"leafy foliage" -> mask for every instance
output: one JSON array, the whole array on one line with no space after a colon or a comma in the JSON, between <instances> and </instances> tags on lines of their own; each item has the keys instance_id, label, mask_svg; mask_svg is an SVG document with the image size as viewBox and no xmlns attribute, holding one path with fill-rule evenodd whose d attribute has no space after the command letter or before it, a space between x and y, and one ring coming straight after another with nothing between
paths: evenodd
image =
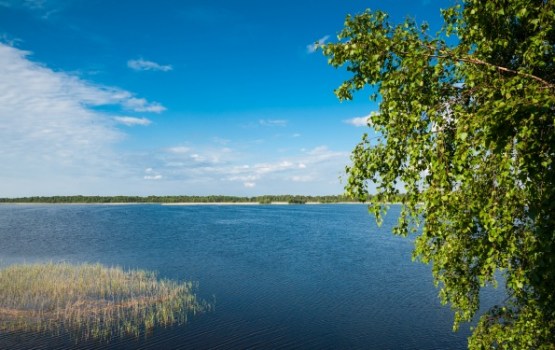
<instances>
[{"instance_id":1,"label":"leafy foliage","mask_svg":"<svg viewBox=\"0 0 555 350\"><path fill-rule=\"evenodd\" d=\"M371 139L366 133L352 154L352 165L346 168L348 174L347 193L361 201L366 201L379 222L387 207L382 204L403 190L403 210L394 233L404 236L423 227L415 242L414 258L432 264L435 281L440 287L440 298L455 310L454 329L463 321L471 320L479 306L481 288L491 283L496 284L496 271L503 271L508 299L482 316L469 341L469 348L538 349L555 349L555 131L555 0L505 0L493 1L465 0L442 12L444 25L439 33L431 35L426 24L419 25L409 18L399 25L391 24L386 13L370 10L355 16L348 16L338 41L322 47L332 67L344 66L353 75L334 92L342 100L351 100L355 91L370 85L375 93L370 98L379 101L379 112L371 115L368 122L378 136ZM369 196L369 183L376 184L376 196Z\"/></svg>"}]
</instances>

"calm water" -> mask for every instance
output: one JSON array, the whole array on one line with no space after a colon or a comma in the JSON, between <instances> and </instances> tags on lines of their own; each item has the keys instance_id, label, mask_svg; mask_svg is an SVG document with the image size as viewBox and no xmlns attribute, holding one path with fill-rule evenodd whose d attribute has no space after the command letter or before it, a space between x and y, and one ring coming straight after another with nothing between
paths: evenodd
<instances>
[{"instance_id":1,"label":"calm water","mask_svg":"<svg viewBox=\"0 0 555 350\"><path fill-rule=\"evenodd\" d=\"M193 317L187 325L158 330L146 339L123 339L106 344L93 342L75 343L63 336L55 337L37 334L0 334L0 348L123 348L127 349L144 348L161 349L184 348L245 349L260 348L462 349L466 347L467 329L452 333L452 312L439 304L428 266L411 262L412 240L392 236L390 232L399 208L393 207L381 228L377 228L363 205L271 206L176 206L142 205L109 206L51 205L1 205L0 210L0 260L3 265L19 262L53 261L92 262L158 271L161 277L199 281L199 296L217 302L213 312Z\"/></svg>"}]
</instances>

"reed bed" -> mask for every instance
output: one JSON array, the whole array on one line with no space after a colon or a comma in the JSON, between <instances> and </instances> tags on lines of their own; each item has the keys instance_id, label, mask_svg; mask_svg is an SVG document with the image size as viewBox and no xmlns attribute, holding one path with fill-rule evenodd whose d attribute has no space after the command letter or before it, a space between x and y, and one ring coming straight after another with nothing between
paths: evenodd
<instances>
[{"instance_id":1,"label":"reed bed","mask_svg":"<svg viewBox=\"0 0 555 350\"><path fill-rule=\"evenodd\" d=\"M119 267L108 267L98 264L89 264L47 263L12 265L0 270L0 330L15 331L51 332L56 334L67 331L73 337L80 339L96 338L106 340L115 337L147 335L155 327L186 323L188 315L208 310L209 305L199 300L195 293L196 285L190 282L179 283L165 279L158 279L155 273L142 270L131 270L125 271Z\"/></svg>"}]
</instances>

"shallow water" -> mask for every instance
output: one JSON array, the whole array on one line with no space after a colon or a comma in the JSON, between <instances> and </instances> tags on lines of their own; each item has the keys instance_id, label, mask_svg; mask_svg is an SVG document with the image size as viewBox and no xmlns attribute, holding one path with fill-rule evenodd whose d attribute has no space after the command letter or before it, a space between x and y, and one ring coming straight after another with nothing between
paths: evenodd
<instances>
[{"instance_id":1,"label":"shallow water","mask_svg":"<svg viewBox=\"0 0 555 350\"><path fill-rule=\"evenodd\" d=\"M0 205L0 264L49 261L92 262L158 271L160 276L173 279L199 281L199 296L215 303L215 311L192 317L186 325L156 330L145 338L116 339L108 343L91 341L76 343L66 336L0 333L0 349L52 348L169 349L189 348L200 349L291 348L343 349L350 348L381 349L465 349L468 326L457 333L451 331L453 316L449 308L440 306L431 278L430 267L411 261L412 240L392 236L390 232L398 214L398 207L393 207L379 229L363 205L236 206L86 205ZM485 296L492 300L501 298L501 292L493 291Z\"/></svg>"}]
</instances>

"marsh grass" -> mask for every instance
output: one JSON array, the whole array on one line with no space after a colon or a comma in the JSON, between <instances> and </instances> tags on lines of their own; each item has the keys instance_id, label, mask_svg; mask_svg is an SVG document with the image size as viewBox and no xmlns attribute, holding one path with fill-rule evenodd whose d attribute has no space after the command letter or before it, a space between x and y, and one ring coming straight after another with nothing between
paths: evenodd
<instances>
[{"instance_id":1,"label":"marsh grass","mask_svg":"<svg viewBox=\"0 0 555 350\"><path fill-rule=\"evenodd\" d=\"M99 264L89 264L47 263L13 265L0 269L0 330L11 331L51 332L56 335L66 331L76 339L86 339L93 338L105 340L115 337L147 335L155 327L186 323L188 315L208 310L209 305L199 300L195 294L196 285L190 282L180 283L164 279L158 279L155 273L142 270L132 270L126 271L118 267L106 267Z\"/></svg>"}]
</instances>

